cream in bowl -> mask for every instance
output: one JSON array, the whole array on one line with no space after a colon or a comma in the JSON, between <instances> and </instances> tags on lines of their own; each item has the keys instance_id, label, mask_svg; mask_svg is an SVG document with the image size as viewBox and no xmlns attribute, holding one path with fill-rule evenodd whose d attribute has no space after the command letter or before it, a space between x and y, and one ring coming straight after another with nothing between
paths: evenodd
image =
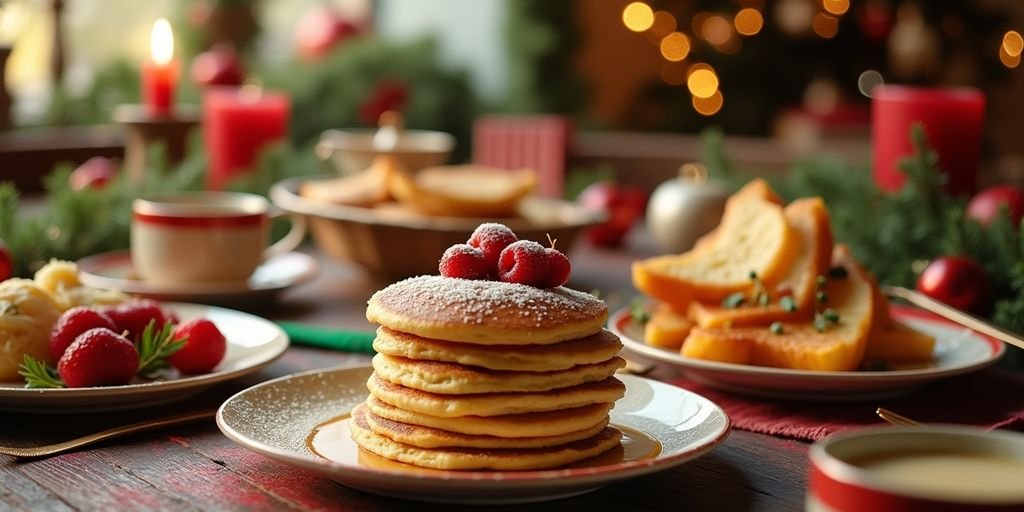
<instances>
[{"instance_id":1,"label":"cream in bowl","mask_svg":"<svg viewBox=\"0 0 1024 512\"><path fill-rule=\"evenodd\" d=\"M1024 434L954 426L926 426L914 428L893 427L863 430L832 436L816 443L810 449L810 472L807 499L807 511L842 511L1007 510L1024 510Z\"/></svg>"}]
</instances>

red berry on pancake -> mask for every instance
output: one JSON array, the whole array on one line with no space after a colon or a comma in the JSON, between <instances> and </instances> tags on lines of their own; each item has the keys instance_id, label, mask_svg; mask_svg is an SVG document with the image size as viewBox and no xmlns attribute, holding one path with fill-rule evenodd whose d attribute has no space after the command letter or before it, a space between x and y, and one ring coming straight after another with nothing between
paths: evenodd
<instances>
[{"instance_id":1,"label":"red berry on pancake","mask_svg":"<svg viewBox=\"0 0 1024 512\"><path fill-rule=\"evenodd\" d=\"M520 240L509 245L501 252L498 263L498 276L501 281L541 287L546 285L549 272L548 256L545 248L537 242L526 240Z\"/></svg>"},{"instance_id":2,"label":"red berry on pancake","mask_svg":"<svg viewBox=\"0 0 1024 512\"><path fill-rule=\"evenodd\" d=\"M439 263L439 271L442 276L455 278L470 279L486 279L491 272L492 267L486 264L483 251L466 244L457 244L448 248L443 255Z\"/></svg>"},{"instance_id":3,"label":"red berry on pancake","mask_svg":"<svg viewBox=\"0 0 1024 512\"><path fill-rule=\"evenodd\" d=\"M553 248L545 248L548 264L548 275L544 285L546 287L557 287L565 284L569 278L571 270L571 266L567 257L561 252Z\"/></svg>"},{"instance_id":4,"label":"red berry on pancake","mask_svg":"<svg viewBox=\"0 0 1024 512\"><path fill-rule=\"evenodd\" d=\"M519 239L512 230L503 224L495 223L485 223L478 226L474 231L468 241L469 245L482 251L487 267L492 270L496 269L501 252L507 247Z\"/></svg>"}]
</instances>

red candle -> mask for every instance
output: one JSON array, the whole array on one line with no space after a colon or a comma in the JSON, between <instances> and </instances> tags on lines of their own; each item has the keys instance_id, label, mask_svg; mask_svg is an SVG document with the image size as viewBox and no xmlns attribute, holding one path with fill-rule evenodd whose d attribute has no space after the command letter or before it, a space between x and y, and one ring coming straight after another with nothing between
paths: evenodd
<instances>
[{"instance_id":1,"label":"red candle","mask_svg":"<svg viewBox=\"0 0 1024 512\"><path fill-rule=\"evenodd\" d=\"M161 18L155 22L151 33L150 48L151 58L143 63L141 70L143 100L150 114L156 116L165 116L169 114L172 107L179 70L179 64L173 57L174 48L173 35L170 25L166 19Z\"/></svg>"},{"instance_id":2,"label":"red candle","mask_svg":"<svg viewBox=\"0 0 1024 512\"><path fill-rule=\"evenodd\" d=\"M203 125L205 145L209 159L207 182L209 189L220 189L234 176L251 168L256 162L262 149L269 143L281 139L286 135L290 110L290 100L285 94L262 91L257 87L245 86L241 88L212 87L206 91L203 98Z\"/></svg>"},{"instance_id":3,"label":"red candle","mask_svg":"<svg viewBox=\"0 0 1024 512\"><path fill-rule=\"evenodd\" d=\"M948 177L947 192L960 195L972 195L977 187L983 117L985 103L984 96L979 90L968 88L918 88L901 86L883 85L872 90L872 137L874 157L874 181L882 190L897 191L903 186L906 177L898 168L899 162L913 152L910 136L911 126L916 123L923 124L928 144L937 152L939 165Z\"/></svg>"}]
</instances>

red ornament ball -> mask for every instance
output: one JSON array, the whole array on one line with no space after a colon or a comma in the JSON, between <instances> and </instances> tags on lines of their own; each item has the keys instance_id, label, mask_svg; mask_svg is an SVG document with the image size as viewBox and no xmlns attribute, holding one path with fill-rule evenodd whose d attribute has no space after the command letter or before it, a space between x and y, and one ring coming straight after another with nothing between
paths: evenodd
<instances>
[{"instance_id":1,"label":"red ornament ball","mask_svg":"<svg viewBox=\"0 0 1024 512\"><path fill-rule=\"evenodd\" d=\"M115 160L104 157L97 157L91 158L77 167L69 176L68 181L69 188L75 191L79 191L87 189L102 189L112 180L116 177L119 171L119 166Z\"/></svg>"},{"instance_id":2,"label":"red ornament ball","mask_svg":"<svg viewBox=\"0 0 1024 512\"><path fill-rule=\"evenodd\" d=\"M337 45L352 37L360 34L361 30L358 25L343 17L331 7L321 5L313 8L304 14L297 24L295 35L296 50L301 57L312 60L326 55Z\"/></svg>"},{"instance_id":3,"label":"red ornament ball","mask_svg":"<svg viewBox=\"0 0 1024 512\"><path fill-rule=\"evenodd\" d=\"M621 245L624 238L634 224L644 215L647 201L647 194L640 189L629 187L624 187L610 181L600 181L590 185L583 190L577 198L577 203L585 210L604 213L608 216L606 221L587 230L586 235L591 243L598 246L613 247Z\"/></svg>"},{"instance_id":4,"label":"red ornament ball","mask_svg":"<svg viewBox=\"0 0 1024 512\"><path fill-rule=\"evenodd\" d=\"M14 266L14 260L10 251L1 239L0 241L0 281L8 279L13 276Z\"/></svg>"},{"instance_id":5,"label":"red ornament ball","mask_svg":"<svg viewBox=\"0 0 1024 512\"><path fill-rule=\"evenodd\" d=\"M196 56L191 66L191 76L196 83L205 86L234 86L241 85L244 79L245 71L240 59L231 47L224 45L218 45Z\"/></svg>"},{"instance_id":6,"label":"red ornament ball","mask_svg":"<svg viewBox=\"0 0 1024 512\"><path fill-rule=\"evenodd\" d=\"M988 188L975 195L968 204L966 212L967 216L986 226L999 216L1005 207L1014 226L1019 226L1024 213L1024 189L1007 185L1000 185Z\"/></svg>"},{"instance_id":7,"label":"red ornament ball","mask_svg":"<svg viewBox=\"0 0 1024 512\"><path fill-rule=\"evenodd\" d=\"M990 287L988 275L982 267L968 258L951 256L934 259L919 276L916 286L919 291L932 298L958 309L971 312L982 312L988 304Z\"/></svg>"}]
</instances>

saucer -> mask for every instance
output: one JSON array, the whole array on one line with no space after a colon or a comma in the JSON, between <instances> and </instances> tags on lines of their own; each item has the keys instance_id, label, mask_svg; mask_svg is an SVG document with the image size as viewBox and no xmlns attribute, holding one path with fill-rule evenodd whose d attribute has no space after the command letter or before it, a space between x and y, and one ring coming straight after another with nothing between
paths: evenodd
<instances>
[{"instance_id":1,"label":"saucer","mask_svg":"<svg viewBox=\"0 0 1024 512\"><path fill-rule=\"evenodd\" d=\"M192 283L159 283L144 281L136 275L132 265L130 251L124 250L93 255L79 260L80 280L87 286L121 291L129 294L151 298L162 301L176 301L209 304L235 304L243 302L271 299L283 290L310 280L318 272L318 264L312 256L298 252L291 252L273 257L262 263L247 280Z\"/></svg>"}]
</instances>

